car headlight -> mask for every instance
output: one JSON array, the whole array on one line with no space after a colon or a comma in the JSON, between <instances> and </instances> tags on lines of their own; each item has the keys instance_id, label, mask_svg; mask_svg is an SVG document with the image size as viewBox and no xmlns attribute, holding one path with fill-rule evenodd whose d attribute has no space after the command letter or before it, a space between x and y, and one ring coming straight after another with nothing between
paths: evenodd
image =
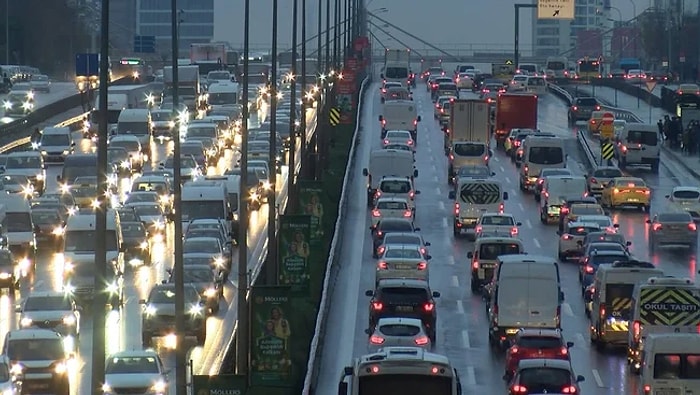
<instances>
[{"instance_id":1,"label":"car headlight","mask_svg":"<svg viewBox=\"0 0 700 395\"><path fill-rule=\"evenodd\" d=\"M63 227L59 226L57 226L52 230L52 234L55 236L61 236L63 235L65 231Z\"/></svg>"},{"instance_id":2,"label":"car headlight","mask_svg":"<svg viewBox=\"0 0 700 395\"><path fill-rule=\"evenodd\" d=\"M27 317L25 317L21 319L20 322L21 327L29 327L32 325L33 321L33 320Z\"/></svg>"},{"instance_id":3,"label":"car headlight","mask_svg":"<svg viewBox=\"0 0 700 395\"><path fill-rule=\"evenodd\" d=\"M14 375L19 375L23 373L24 368L22 365L18 364L13 364L9 372Z\"/></svg>"},{"instance_id":4,"label":"car headlight","mask_svg":"<svg viewBox=\"0 0 700 395\"><path fill-rule=\"evenodd\" d=\"M169 204L171 199L170 200L170 195L161 195L159 199L160 203L163 204Z\"/></svg>"},{"instance_id":5,"label":"car headlight","mask_svg":"<svg viewBox=\"0 0 700 395\"><path fill-rule=\"evenodd\" d=\"M59 186L59 190L62 192L60 193L69 193L70 191L70 186L67 184L62 184Z\"/></svg>"},{"instance_id":6,"label":"car headlight","mask_svg":"<svg viewBox=\"0 0 700 395\"><path fill-rule=\"evenodd\" d=\"M216 267L223 268L225 263L225 260L221 257L217 257L214 259L214 263Z\"/></svg>"},{"instance_id":7,"label":"car headlight","mask_svg":"<svg viewBox=\"0 0 700 395\"><path fill-rule=\"evenodd\" d=\"M157 220L153 222L153 227L158 230L162 230L165 228L165 224L161 221L159 220Z\"/></svg>"},{"instance_id":8,"label":"car headlight","mask_svg":"<svg viewBox=\"0 0 700 395\"><path fill-rule=\"evenodd\" d=\"M164 393L166 391L167 387L165 382L163 381L158 381L152 386L151 390L154 392L160 393Z\"/></svg>"},{"instance_id":9,"label":"car headlight","mask_svg":"<svg viewBox=\"0 0 700 395\"><path fill-rule=\"evenodd\" d=\"M24 110L28 110L32 108L33 106L33 104L28 102L24 102L22 105L22 107Z\"/></svg>"},{"instance_id":10,"label":"car headlight","mask_svg":"<svg viewBox=\"0 0 700 395\"><path fill-rule=\"evenodd\" d=\"M192 305L189 310L189 314L193 316L198 316L202 314L203 308L198 304L194 304L196 305Z\"/></svg>"},{"instance_id":11,"label":"car headlight","mask_svg":"<svg viewBox=\"0 0 700 395\"><path fill-rule=\"evenodd\" d=\"M174 121L169 121L168 124L169 128L171 128L171 129L175 127L176 125Z\"/></svg>"},{"instance_id":12,"label":"car headlight","mask_svg":"<svg viewBox=\"0 0 700 395\"><path fill-rule=\"evenodd\" d=\"M67 367L65 363L61 362L54 364L54 369L55 373L61 375L66 373L67 371Z\"/></svg>"},{"instance_id":13,"label":"car headlight","mask_svg":"<svg viewBox=\"0 0 700 395\"><path fill-rule=\"evenodd\" d=\"M205 290L204 295L209 298L213 297L215 296L217 292L216 289L212 288L209 288Z\"/></svg>"},{"instance_id":14,"label":"car headlight","mask_svg":"<svg viewBox=\"0 0 700 395\"><path fill-rule=\"evenodd\" d=\"M276 161L278 161L278 162L282 160L282 157L280 156L276 156Z\"/></svg>"},{"instance_id":15,"label":"car headlight","mask_svg":"<svg viewBox=\"0 0 700 395\"><path fill-rule=\"evenodd\" d=\"M11 273L3 272L4 273L0 273L0 279L6 280L11 278L12 276L12 274Z\"/></svg>"},{"instance_id":16,"label":"car headlight","mask_svg":"<svg viewBox=\"0 0 700 395\"><path fill-rule=\"evenodd\" d=\"M234 221L238 221L239 219L239 214L237 213L233 213L233 217L232 215Z\"/></svg>"},{"instance_id":17,"label":"car headlight","mask_svg":"<svg viewBox=\"0 0 700 395\"><path fill-rule=\"evenodd\" d=\"M256 192L251 192L250 196L250 200L252 201L256 201L259 200L260 197L258 193Z\"/></svg>"},{"instance_id":18,"label":"car headlight","mask_svg":"<svg viewBox=\"0 0 700 395\"><path fill-rule=\"evenodd\" d=\"M127 169L131 166L129 161L123 161L120 163L120 167L123 169Z\"/></svg>"},{"instance_id":19,"label":"car headlight","mask_svg":"<svg viewBox=\"0 0 700 395\"><path fill-rule=\"evenodd\" d=\"M23 258L18 262L18 266L19 266L21 270L26 271L30 268L31 265L31 261L27 258Z\"/></svg>"},{"instance_id":20,"label":"car headlight","mask_svg":"<svg viewBox=\"0 0 700 395\"><path fill-rule=\"evenodd\" d=\"M148 242L144 241L142 242L141 242L139 246L142 250L146 250L148 247Z\"/></svg>"},{"instance_id":21,"label":"car headlight","mask_svg":"<svg viewBox=\"0 0 700 395\"><path fill-rule=\"evenodd\" d=\"M269 181L265 181L263 184L263 188L266 190L270 190L272 186L270 182Z\"/></svg>"},{"instance_id":22,"label":"car headlight","mask_svg":"<svg viewBox=\"0 0 700 395\"><path fill-rule=\"evenodd\" d=\"M108 393L112 392L112 389L110 385L106 383L102 385L102 390L104 393Z\"/></svg>"},{"instance_id":23,"label":"car headlight","mask_svg":"<svg viewBox=\"0 0 700 395\"><path fill-rule=\"evenodd\" d=\"M157 313L157 309L153 306L151 305L147 305L145 309L145 312L148 317L153 316Z\"/></svg>"},{"instance_id":24,"label":"car headlight","mask_svg":"<svg viewBox=\"0 0 700 395\"><path fill-rule=\"evenodd\" d=\"M63 318L63 322L65 325L72 326L76 324L76 319L74 315L68 315Z\"/></svg>"},{"instance_id":25,"label":"car headlight","mask_svg":"<svg viewBox=\"0 0 700 395\"><path fill-rule=\"evenodd\" d=\"M70 284L66 284L63 289L66 294L71 295L74 293L75 289L75 287Z\"/></svg>"},{"instance_id":26,"label":"car headlight","mask_svg":"<svg viewBox=\"0 0 700 395\"><path fill-rule=\"evenodd\" d=\"M41 151L41 154L45 156L49 153L48 152L44 150L45 151ZM39 146L38 144L37 147Z\"/></svg>"},{"instance_id":27,"label":"car headlight","mask_svg":"<svg viewBox=\"0 0 700 395\"><path fill-rule=\"evenodd\" d=\"M40 173L36 175L36 179L40 181L43 181L45 177L43 173Z\"/></svg>"}]
</instances>

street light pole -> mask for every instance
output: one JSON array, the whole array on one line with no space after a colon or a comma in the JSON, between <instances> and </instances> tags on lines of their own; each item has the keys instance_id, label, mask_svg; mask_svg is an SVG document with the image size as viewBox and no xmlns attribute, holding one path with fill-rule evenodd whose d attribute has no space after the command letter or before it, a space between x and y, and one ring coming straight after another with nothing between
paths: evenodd
<instances>
[{"instance_id":1,"label":"street light pole","mask_svg":"<svg viewBox=\"0 0 700 395\"><path fill-rule=\"evenodd\" d=\"M272 46L270 86L269 92L270 96L270 121L269 154L268 163L270 183L270 189L267 194L268 198L268 228L267 228L268 240L266 278L268 285L277 285L277 255L276 222L277 206L276 202L277 156L276 138L277 132L277 104L278 100L277 61L278 56L277 52L278 18L278 0L272 0Z\"/></svg>"},{"instance_id":2,"label":"street light pole","mask_svg":"<svg viewBox=\"0 0 700 395\"><path fill-rule=\"evenodd\" d=\"M295 159L296 141L297 137L296 128L296 109L297 105L296 101L297 77L297 42L298 20L298 0L293 0L292 43L292 53L291 78L290 85L291 89L290 94L290 118L289 133L290 139L289 143L288 164L288 202L286 212L292 214L296 212L296 197L294 179Z\"/></svg>"},{"instance_id":3,"label":"street light pole","mask_svg":"<svg viewBox=\"0 0 700 395\"><path fill-rule=\"evenodd\" d=\"M9 13L9 0L5 0L6 17L5 24L5 57L6 63L7 65L11 64L10 59L10 52L9 21L10 20Z\"/></svg>"},{"instance_id":4,"label":"street light pole","mask_svg":"<svg viewBox=\"0 0 700 395\"><path fill-rule=\"evenodd\" d=\"M244 0L244 39L243 62L243 77L242 86L243 92L241 134L240 183L242 193L239 194L239 224L238 237L239 241L237 299L238 333L236 341L236 374L248 376L249 360L249 323L247 298L248 284L247 270L248 258L248 247L247 243L248 237L249 211L248 207L250 196L250 191L248 185L248 158L247 154L248 144L249 109L249 84L248 75L249 71L250 39L250 0Z\"/></svg>"},{"instance_id":5,"label":"street light pole","mask_svg":"<svg viewBox=\"0 0 700 395\"><path fill-rule=\"evenodd\" d=\"M105 385L105 365L106 317L105 310L107 303L107 286L108 282L107 273L106 245L107 217L107 181L106 177L107 167L107 145L108 125L106 116L100 116L99 121L97 152L97 198L98 206L95 212L96 243L95 248L95 270L93 310L93 323L94 333L92 341L92 356L91 385L93 393L103 393L103 385ZM101 21L100 74L99 107L106 110L108 103L109 64L108 60L109 48L109 0L102 0ZM115 306L118 312L119 305Z\"/></svg>"},{"instance_id":6,"label":"street light pole","mask_svg":"<svg viewBox=\"0 0 700 395\"><path fill-rule=\"evenodd\" d=\"M323 32L322 27L322 10L323 0L318 0L318 4L317 33L317 47L316 51L317 55L317 73L321 73L323 69L322 36ZM303 39L302 42L306 42ZM304 27L301 28L304 29Z\"/></svg>"},{"instance_id":7,"label":"street light pole","mask_svg":"<svg viewBox=\"0 0 700 395\"><path fill-rule=\"evenodd\" d=\"M300 150L302 170L305 163L306 151L307 151L306 120L307 99L305 95L307 83L306 76L307 70L306 65L307 61L306 18L306 4L307 0L301 0L301 38L302 42L301 49L301 56L302 60L301 65L301 76L300 81L302 98L301 102L300 121ZM317 51L317 57L320 59L321 53L319 47ZM320 70L320 60L317 62L317 71ZM319 32L318 39L318 44L320 44L320 34ZM318 10L319 16L321 12L320 7ZM297 193L298 189L295 189L295 193ZM294 171L290 168L290 172Z\"/></svg>"},{"instance_id":8,"label":"street light pole","mask_svg":"<svg viewBox=\"0 0 700 395\"><path fill-rule=\"evenodd\" d=\"M339 19L340 9L340 0L335 0L334 5L334 24L333 47L333 63L332 68L333 70L337 69L338 64L340 41L340 23Z\"/></svg>"},{"instance_id":9,"label":"street light pole","mask_svg":"<svg viewBox=\"0 0 700 395\"><path fill-rule=\"evenodd\" d=\"M330 0L327 0L326 7L326 21L325 25L326 29L325 66L325 73L326 75L330 72L331 68L332 59L331 58L330 49L331 41L330 37L331 33L331 27L330 8L331 10L330 4Z\"/></svg>"}]
</instances>

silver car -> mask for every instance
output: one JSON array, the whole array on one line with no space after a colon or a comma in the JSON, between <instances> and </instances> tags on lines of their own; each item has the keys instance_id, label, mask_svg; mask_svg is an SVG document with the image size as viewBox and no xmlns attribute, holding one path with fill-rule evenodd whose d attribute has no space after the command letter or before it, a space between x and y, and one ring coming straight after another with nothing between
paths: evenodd
<instances>
[{"instance_id":1,"label":"silver car","mask_svg":"<svg viewBox=\"0 0 700 395\"><path fill-rule=\"evenodd\" d=\"M615 178L620 177L624 177L620 169L614 166L598 166L591 171L586 177L587 181L587 186L589 194L595 196L601 196L605 185Z\"/></svg>"},{"instance_id":2,"label":"silver car","mask_svg":"<svg viewBox=\"0 0 700 395\"><path fill-rule=\"evenodd\" d=\"M383 279L392 278L401 278L414 279L428 281L429 279L428 261L432 257L429 255L424 255L419 246L413 245L391 244L387 245L377 264L375 279L376 283Z\"/></svg>"},{"instance_id":3,"label":"silver car","mask_svg":"<svg viewBox=\"0 0 700 395\"><path fill-rule=\"evenodd\" d=\"M394 346L415 347L419 347L428 350L432 349L432 344L420 319L412 318L380 318L374 330L375 331L365 330L369 337L368 351L371 353L379 351L381 348Z\"/></svg>"},{"instance_id":4,"label":"silver car","mask_svg":"<svg viewBox=\"0 0 700 395\"><path fill-rule=\"evenodd\" d=\"M424 240L420 233L412 232L413 233L405 232L392 232L386 234L383 240L383 244L373 251L373 258L377 258L384 253L388 245L416 245L425 256L429 253L427 247L431 246L430 242Z\"/></svg>"},{"instance_id":5,"label":"silver car","mask_svg":"<svg viewBox=\"0 0 700 395\"><path fill-rule=\"evenodd\" d=\"M650 225L648 245L652 252L657 248L663 246L668 246L687 245L693 253L698 246L697 226L689 213L680 211L681 212L668 212L656 214L652 219L646 221Z\"/></svg>"}]
</instances>

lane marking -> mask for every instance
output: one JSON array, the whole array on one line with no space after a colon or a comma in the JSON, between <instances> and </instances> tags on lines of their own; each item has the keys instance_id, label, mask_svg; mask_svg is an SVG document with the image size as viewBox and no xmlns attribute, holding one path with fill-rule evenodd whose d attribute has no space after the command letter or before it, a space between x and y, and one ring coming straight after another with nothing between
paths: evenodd
<instances>
[{"instance_id":1,"label":"lane marking","mask_svg":"<svg viewBox=\"0 0 700 395\"><path fill-rule=\"evenodd\" d=\"M436 174L434 177L433 175L433 180L434 182L438 182L439 180L438 181L438 177Z\"/></svg>"},{"instance_id":2,"label":"lane marking","mask_svg":"<svg viewBox=\"0 0 700 395\"><path fill-rule=\"evenodd\" d=\"M464 347L468 349L471 348L470 342L469 335L467 330L462 330L462 339Z\"/></svg>"},{"instance_id":3,"label":"lane marking","mask_svg":"<svg viewBox=\"0 0 700 395\"><path fill-rule=\"evenodd\" d=\"M433 172L437 172L437 169L435 164L433 164L432 167Z\"/></svg>"},{"instance_id":4,"label":"lane marking","mask_svg":"<svg viewBox=\"0 0 700 395\"><path fill-rule=\"evenodd\" d=\"M603 383L600 375L597 369L592 369L592 373L595 381L598 387L600 388L604 388L604 384Z\"/></svg>"},{"instance_id":5,"label":"lane marking","mask_svg":"<svg viewBox=\"0 0 700 395\"><path fill-rule=\"evenodd\" d=\"M455 260L453 256L448 256L446 260L447 260L447 264L452 265L456 264L455 263Z\"/></svg>"},{"instance_id":6,"label":"lane marking","mask_svg":"<svg viewBox=\"0 0 700 395\"><path fill-rule=\"evenodd\" d=\"M508 184L512 183L511 179L510 178L506 176L505 179L506 183L510 183Z\"/></svg>"},{"instance_id":7,"label":"lane marking","mask_svg":"<svg viewBox=\"0 0 700 395\"><path fill-rule=\"evenodd\" d=\"M466 378L465 383L466 381L467 386L474 386L476 385L475 372L474 367L470 366L469 365L466 369Z\"/></svg>"},{"instance_id":8,"label":"lane marking","mask_svg":"<svg viewBox=\"0 0 700 395\"><path fill-rule=\"evenodd\" d=\"M445 210L445 206L444 202L440 201L439 200L438 205L440 211L444 211Z\"/></svg>"},{"instance_id":9,"label":"lane marking","mask_svg":"<svg viewBox=\"0 0 700 395\"><path fill-rule=\"evenodd\" d=\"M530 220L528 218L525 223L527 227L527 228L532 229L532 224Z\"/></svg>"},{"instance_id":10,"label":"lane marking","mask_svg":"<svg viewBox=\"0 0 700 395\"><path fill-rule=\"evenodd\" d=\"M499 167L501 172L505 172L505 170L503 166L501 166Z\"/></svg>"},{"instance_id":11,"label":"lane marking","mask_svg":"<svg viewBox=\"0 0 700 395\"><path fill-rule=\"evenodd\" d=\"M448 226L447 218L442 218L442 226L443 228L447 228Z\"/></svg>"},{"instance_id":12,"label":"lane marking","mask_svg":"<svg viewBox=\"0 0 700 395\"><path fill-rule=\"evenodd\" d=\"M464 314L464 310L463 303L461 300L457 300L457 310L458 314Z\"/></svg>"},{"instance_id":13,"label":"lane marking","mask_svg":"<svg viewBox=\"0 0 700 395\"><path fill-rule=\"evenodd\" d=\"M562 304L562 309L565 315L568 316L573 317L574 315L573 311L569 303L565 302L563 303Z\"/></svg>"},{"instance_id":14,"label":"lane marking","mask_svg":"<svg viewBox=\"0 0 700 395\"><path fill-rule=\"evenodd\" d=\"M452 286L455 287L459 287L459 280L457 276L455 275L454 274L451 278Z\"/></svg>"},{"instance_id":15,"label":"lane marking","mask_svg":"<svg viewBox=\"0 0 700 395\"><path fill-rule=\"evenodd\" d=\"M524 205L523 207L522 203L518 203L518 205L519 209L523 212L525 212Z\"/></svg>"},{"instance_id":16,"label":"lane marking","mask_svg":"<svg viewBox=\"0 0 700 395\"><path fill-rule=\"evenodd\" d=\"M533 238L533 242L537 248L541 248L540 242L535 238Z\"/></svg>"},{"instance_id":17,"label":"lane marking","mask_svg":"<svg viewBox=\"0 0 700 395\"><path fill-rule=\"evenodd\" d=\"M579 332L575 334L575 346L579 347L580 348L587 348L588 343L587 343L585 338L583 334Z\"/></svg>"}]
</instances>

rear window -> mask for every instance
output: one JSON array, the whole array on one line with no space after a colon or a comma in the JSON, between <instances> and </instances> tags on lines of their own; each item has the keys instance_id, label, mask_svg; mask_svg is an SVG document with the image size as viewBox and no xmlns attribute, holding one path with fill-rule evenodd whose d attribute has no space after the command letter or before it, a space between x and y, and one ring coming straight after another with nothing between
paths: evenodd
<instances>
[{"instance_id":1,"label":"rear window","mask_svg":"<svg viewBox=\"0 0 700 395\"><path fill-rule=\"evenodd\" d=\"M421 244L420 238L418 236L406 235L390 235L392 234L386 236L384 240L385 244Z\"/></svg>"},{"instance_id":2,"label":"rear window","mask_svg":"<svg viewBox=\"0 0 700 395\"><path fill-rule=\"evenodd\" d=\"M679 379L694 380L700 379L700 354L656 354L654 357L654 379L669 380Z\"/></svg>"},{"instance_id":3,"label":"rear window","mask_svg":"<svg viewBox=\"0 0 700 395\"><path fill-rule=\"evenodd\" d=\"M528 86L544 86L545 84L545 80L542 78L528 78L527 82Z\"/></svg>"},{"instance_id":4,"label":"rear window","mask_svg":"<svg viewBox=\"0 0 700 395\"><path fill-rule=\"evenodd\" d=\"M626 262L631 259L626 255L613 254L611 255L600 255L596 254L590 257L589 261L595 265L605 264L609 264L613 263L617 261Z\"/></svg>"},{"instance_id":5,"label":"rear window","mask_svg":"<svg viewBox=\"0 0 700 395\"><path fill-rule=\"evenodd\" d=\"M390 231L411 232L413 231L413 229L410 222L404 221L389 221L387 222L380 222L379 227L382 231L386 232Z\"/></svg>"},{"instance_id":6,"label":"rear window","mask_svg":"<svg viewBox=\"0 0 700 395\"><path fill-rule=\"evenodd\" d=\"M406 202L394 201L380 201L377 205L378 209L399 210L408 208Z\"/></svg>"},{"instance_id":7,"label":"rear window","mask_svg":"<svg viewBox=\"0 0 700 395\"><path fill-rule=\"evenodd\" d=\"M409 193L411 189L410 181L383 181L380 186L380 190L385 193L397 193L402 194Z\"/></svg>"},{"instance_id":8,"label":"rear window","mask_svg":"<svg viewBox=\"0 0 700 395\"><path fill-rule=\"evenodd\" d=\"M479 258L487 260L495 260L498 256L503 255L514 255L519 254L522 252L519 245L514 243L507 244L505 243L485 243L480 246L479 253Z\"/></svg>"},{"instance_id":9,"label":"rear window","mask_svg":"<svg viewBox=\"0 0 700 395\"><path fill-rule=\"evenodd\" d=\"M421 253L417 249L405 248L389 248L384 254L384 258L405 259L421 259L422 257Z\"/></svg>"},{"instance_id":10,"label":"rear window","mask_svg":"<svg viewBox=\"0 0 700 395\"><path fill-rule=\"evenodd\" d=\"M564 160L564 155L562 147L531 147L529 151L528 159L530 163L546 165L562 163Z\"/></svg>"},{"instance_id":11,"label":"rear window","mask_svg":"<svg viewBox=\"0 0 700 395\"><path fill-rule=\"evenodd\" d=\"M601 206L593 205L573 205L570 211L572 214L579 215L603 215L604 211Z\"/></svg>"},{"instance_id":12,"label":"rear window","mask_svg":"<svg viewBox=\"0 0 700 395\"><path fill-rule=\"evenodd\" d=\"M553 337L531 336L525 336L519 338L518 342L518 346L526 348L541 349L545 349L558 348L562 346L562 342L560 338Z\"/></svg>"},{"instance_id":13,"label":"rear window","mask_svg":"<svg viewBox=\"0 0 700 395\"><path fill-rule=\"evenodd\" d=\"M420 327L410 325L394 324L389 325L383 325L378 329L383 335L388 336L414 336L420 333Z\"/></svg>"},{"instance_id":14,"label":"rear window","mask_svg":"<svg viewBox=\"0 0 700 395\"><path fill-rule=\"evenodd\" d=\"M440 83L439 86L439 90L456 90L457 88L455 84L451 83Z\"/></svg>"},{"instance_id":15,"label":"rear window","mask_svg":"<svg viewBox=\"0 0 700 395\"><path fill-rule=\"evenodd\" d=\"M673 194L673 198L680 199L700 199L700 192L696 191L688 190L681 190L679 191L674 191Z\"/></svg>"},{"instance_id":16,"label":"rear window","mask_svg":"<svg viewBox=\"0 0 700 395\"><path fill-rule=\"evenodd\" d=\"M628 187L646 187L646 184L641 180L618 180L616 184L617 186Z\"/></svg>"},{"instance_id":17,"label":"rear window","mask_svg":"<svg viewBox=\"0 0 700 395\"><path fill-rule=\"evenodd\" d=\"M594 171L593 174L594 177L607 178L611 178L620 177L622 176L622 172L618 169L600 169Z\"/></svg>"},{"instance_id":18,"label":"rear window","mask_svg":"<svg viewBox=\"0 0 700 395\"><path fill-rule=\"evenodd\" d=\"M420 288L396 287L387 287L380 290L382 299L389 302L392 301L398 303L419 303L429 299L427 290Z\"/></svg>"},{"instance_id":19,"label":"rear window","mask_svg":"<svg viewBox=\"0 0 700 395\"><path fill-rule=\"evenodd\" d=\"M508 216L486 216L482 218L481 225L487 225L504 226L511 225L511 226L515 224L513 218Z\"/></svg>"},{"instance_id":20,"label":"rear window","mask_svg":"<svg viewBox=\"0 0 700 395\"><path fill-rule=\"evenodd\" d=\"M479 156L484 154L485 148L484 144L455 144L453 149L455 154L459 156Z\"/></svg>"},{"instance_id":21,"label":"rear window","mask_svg":"<svg viewBox=\"0 0 700 395\"><path fill-rule=\"evenodd\" d=\"M641 131L629 130L627 137L627 142L633 144L639 144L652 146L656 146L658 142L658 133L654 131Z\"/></svg>"},{"instance_id":22,"label":"rear window","mask_svg":"<svg viewBox=\"0 0 700 395\"><path fill-rule=\"evenodd\" d=\"M385 77L388 78L392 79L403 78L408 78L408 69L405 67L387 67L385 71Z\"/></svg>"},{"instance_id":23,"label":"rear window","mask_svg":"<svg viewBox=\"0 0 700 395\"><path fill-rule=\"evenodd\" d=\"M687 213L664 213L658 215L658 221L663 222L692 222L692 217Z\"/></svg>"},{"instance_id":24,"label":"rear window","mask_svg":"<svg viewBox=\"0 0 700 395\"><path fill-rule=\"evenodd\" d=\"M519 384L529 389L535 390L541 387L553 387L562 388L567 385L571 385L571 373L567 370L548 367L544 367L540 368L530 368L521 370Z\"/></svg>"},{"instance_id":25,"label":"rear window","mask_svg":"<svg viewBox=\"0 0 700 395\"><path fill-rule=\"evenodd\" d=\"M577 104L581 106L594 106L598 105L596 99L592 98L581 98L577 100Z\"/></svg>"},{"instance_id":26,"label":"rear window","mask_svg":"<svg viewBox=\"0 0 700 395\"><path fill-rule=\"evenodd\" d=\"M584 227L581 226L577 227L573 227L569 229L568 234L578 236L584 236L589 233L594 231L598 231L599 229L600 228Z\"/></svg>"},{"instance_id":27,"label":"rear window","mask_svg":"<svg viewBox=\"0 0 700 395\"><path fill-rule=\"evenodd\" d=\"M623 235L617 234L598 232L596 234L591 236L589 242L593 242L597 241L602 242L612 242L622 244L626 242Z\"/></svg>"}]
</instances>

